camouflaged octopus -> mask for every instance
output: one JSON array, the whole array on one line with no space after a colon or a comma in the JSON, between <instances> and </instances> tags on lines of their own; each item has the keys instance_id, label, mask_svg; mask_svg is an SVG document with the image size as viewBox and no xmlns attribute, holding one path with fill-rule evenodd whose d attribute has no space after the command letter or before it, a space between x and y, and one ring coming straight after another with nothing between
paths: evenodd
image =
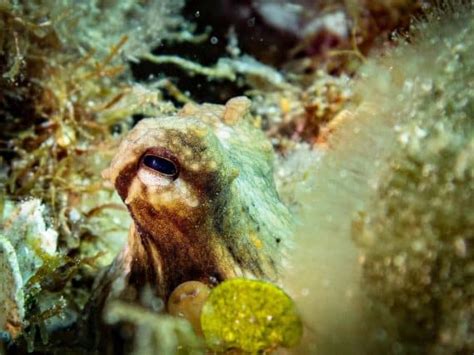
<instances>
[{"instance_id":1,"label":"camouflaged octopus","mask_svg":"<svg viewBox=\"0 0 474 355\"><path fill-rule=\"evenodd\" d=\"M143 119L131 131L122 142L114 159L103 175L112 182L126 205L133 219L127 245L111 266L106 277L111 284L122 279L118 293L123 295L128 289L138 290L147 284L152 286L158 296L166 300L176 287L186 281L199 281L211 287L225 279L241 276L277 281L283 253L289 242L291 219L289 212L279 199L273 180L273 151L270 143L248 113L250 101L243 96L228 101L225 106L209 104L187 104L174 116Z\"/></svg>"}]
</instances>

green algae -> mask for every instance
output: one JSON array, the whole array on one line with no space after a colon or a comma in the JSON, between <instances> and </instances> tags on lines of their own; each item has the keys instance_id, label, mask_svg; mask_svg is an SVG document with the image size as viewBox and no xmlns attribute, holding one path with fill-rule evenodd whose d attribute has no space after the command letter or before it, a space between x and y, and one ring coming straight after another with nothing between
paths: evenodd
<instances>
[{"instance_id":1,"label":"green algae","mask_svg":"<svg viewBox=\"0 0 474 355\"><path fill-rule=\"evenodd\" d=\"M393 119L398 124L395 132L396 148L387 157L386 163L380 169L377 184L370 201L354 221L353 235L361 250L364 281L369 295L386 311L393 316L396 336L406 351L413 352L427 351L431 353L466 353L474 350L473 329L472 298L474 294L472 251L474 220L472 206L474 186L474 90L472 83L474 79L473 42L474 30L473 9L467 5L463 14L458 14L449 9L439 10L429 23L416 23L411 44L402 44L387 57L367 68L367 75L379 75L389 67L396 67L379 95L395 95L394 105L383 114ZM380 109L373 108L370 117L381 115Z\"/></svg>"},{"instance_id":2,"label":"green algae","mask_svg":"<svg viewBox=\"0 0 474 355\"><path fill-rule=\"evenodd\" d=\"M110 235L117 235L116 231L120 229L110 216L109 209L113 210L112 191L102 184L100 173L111 156L120 132L127 130L134 114L155 114L164 110L173 110L172 105L161 100L160 92L132 83L128 59L149 50L167 34L177 28L175 12L182 6L180 2L166 3L159 1L148 1L145 7L135 2L111 1L106 5L99 2L45 1L30 2L2 1L0 8L0 25L2 29L0 37L0 114L4 118L0 140L6 158L2 160L2 183L6 196L12 200L37 197L50 209L55 230L59 233L59 244L70 251L79 249L89 256L103 247L103 241L109 234L107 230L115 229ZM108 9L109 21L102 21L100 12ZM106 242L114 255L117 248ZM151 16L147 6L158 10ZM120 246L123 238L116 238ZM142 26L137 26L137 21L142 21ZM167 20L157 20L157 16Z\"/></svg>"},{"instance_id":3,"label":"green algae","mask_svg":"<svg viewBox=\"0 0 474 355\"><path fill-rule=\"evenodd\" d=\"M99 266L109 263L125 238L128 219L115 205L111 189L103 185L100 173L109 159L122 131L128 130L133 114L150 114L173 109L172 105L162 102L159 92L132 83L128 59L149 50L167 34L181 28L176 21L181 2L166 3L152 0L146 4L118 1L105 4L98 2L54 1L45 0L30 2L2 1L0 7L0 112L2 118L0 171L2 230L13 245L22 277L21 290L25 297L18 301L25 314L18 326L23 332L25 342L30 350L39 342L36 335L38 328L43 343L48 344L48 336L53 329L76 322L90 295L90 288ZM24 224L11 222L17 212L28 205L29 212L22 217ZM101 12L107 10L111 21L103 21ZM21 201L37 197L37 205ZM149 13L148 6L158 11Z\"/></svg>"},{"instance_id":4,"label":"green algae","mask_svg":"<svg viewBox=\"0 0 474 355\"><path fill-rule=\"evenodd\" d=\"M397 354L428 353L472 353L473 325L472 301L473 289L472 269L473 213L473 89L472 4L462 8L460 1L449 2L451 9L438 10L423 21L416 21L407 41L402 37L397 40L397 46L386 50L382 57L368 58L353 81L353 98L346 117L330 136L327 151L318 166L312 191L297 195L305 206L296 238L300 241L290 259L297 270L289 270L285 283L298 291L293 294L305 310L305 322L316 332L300 351L304 353L319 351L323 353L388 353Z\"/></svg>"},{"instance_id":5,"label":"green algae","mask_svg":"<svg viewBox=\"0 0 474 355\"><path fill-rule=\"evenodd\" d=\"M232 279L222 283L212 291L202 310L201 319L202 329L207 343L211 348L220 350L239 349L246 352L255 353L280 347L291 347L297 345L301 338L303 329L302 324L294 303L285 292L273 284L261 281L242 279Z\"/></svg>"}]
</instances>

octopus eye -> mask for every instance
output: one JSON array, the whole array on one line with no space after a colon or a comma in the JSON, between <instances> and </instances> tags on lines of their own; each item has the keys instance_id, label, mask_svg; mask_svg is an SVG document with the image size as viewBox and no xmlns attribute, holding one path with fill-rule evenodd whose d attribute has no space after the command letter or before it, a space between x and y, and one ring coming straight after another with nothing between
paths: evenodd
<instances>
[{"instance_id":1,"label":"octopus eye","mask_svg":"<svg viewBox=\"0 0 474 355\"><path fill-rule=\"evenodd\" d=\"M142 164L151 169L158 172L163 175L173 178L173 179L177 177L179 172L177 164L169 159L160 156L148 154L142 158Z\"/></svg>"}]
</instances>

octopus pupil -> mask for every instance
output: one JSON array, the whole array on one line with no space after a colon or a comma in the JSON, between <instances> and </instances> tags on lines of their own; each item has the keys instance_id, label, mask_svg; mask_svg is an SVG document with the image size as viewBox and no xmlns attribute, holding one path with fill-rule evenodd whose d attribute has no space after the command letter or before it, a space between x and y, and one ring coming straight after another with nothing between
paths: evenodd
<instances>
[{"instance_id":1,"label":"octopus pupil","mask_svg":"<svg viewBox=\"0 0 474 355\"><path fill-rule=\"evenodd\" d=\"M177 168L175 164L171 161L167 159L158 156L150 155L146 155L143 159L143 164L149 168L158 172L164 175L171 176L177 176Z\"/></svg>"}]
</instances>

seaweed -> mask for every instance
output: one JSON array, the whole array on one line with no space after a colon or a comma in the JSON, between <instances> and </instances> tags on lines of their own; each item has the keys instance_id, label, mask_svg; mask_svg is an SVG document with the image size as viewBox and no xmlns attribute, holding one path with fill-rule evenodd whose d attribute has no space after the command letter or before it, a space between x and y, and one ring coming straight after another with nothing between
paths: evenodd
<instances>
[{"instance_id":1,"label":"seaweed","mask_svg":"<svg viewBox=\"0 0 474 355\"><path fill-rule=\"evenodd\" d=\"M296 270L289 270L285 284L294 290L294 297L308 315L307 319L314 331L299 351L321 351L327 353L469 353L473 350L472 335L472 254L473 222L472 205L473 165L473 89L472 38L473 33L472 2L454 1L415 22L407 39L398 36L395 47L386 49L383 56L368 58L353 81L352 101L328 137L324 154L318 162L311 189L301 189L294 198L303 204L300 227L296 233L300 241L292 259Z\"/></svg>"},{"instance_id":2,"label":"seaweed","mask_svg":"<svg viewBox=\"0 0 474 355\"><path fill-rule=\"evenodd\" d=\"M389 111L385 115L398 118L399 126L396 133L397 147L387 158L387 163L381 171L372 199L354 221L354 237L361 250L362 271L368 294L394 318L396 337L406 351L427 351L433 353L457 353L470 352L474 350L471 301L473 295L471 246L473 239L474 216L471 210L473 185L473 141L474 91L468 83L474 78L474 66L470 54L474 49L470 40L474 33L473 10L472 5L465 5L463 14L458 14L457 10L446 8L437 11L428 23L419 23L415 25L411 48L404 44L388 59L369 69L371 73L379 72L387 65L397 62L399 69L395 80L403 82L396 101L400 105L397 113ZM423 55L414 60L414 48ZM427 63L434 63L428 69ZM402 120L403 115L410 120Z\"/></svg>"},{"instance_id":3,"label":"seaweed","mask_svg":"<svg viewBox=\"0 0 474 355\"><path fill-rule=\"evenodd\" d=\"M165 33L184 30L185 24L178 25L179 15L172 15L181 7L180 3L155 1L140 5L133 2L95 2L51 1L17 2L4 1L0 5L0 114L3 123L0 139L2 151L1 166L1 192L2 230L8 230L13 210L23 208L25 199L37 198L43 212L52 217L48 222L57 235L57 249L46 255L39 246L43 241L30 242L27 235L15 228L9 232L8 239L17 241L14 247L21 266L26 265L19 253L23 250L31 250L35 266L23 280L25 316L22 320L23 338L17 341L32 350L40 343L48 343L47 335L61 324L75 321L90 296L88 291L100 265L108 264L124 241L128 215L117 210L111 188L104 185L99 173L108 161L120 137L131 125L135 114L153 114L174 110L173 106L161 100L161 92L132 82L128 62L133 56L147 51L159 42ZM100 19L100 12L109 9L112 21L105 23ZM165 21L158 21L147 12L148 6L160 10L152 16L162 16ZM40 329L41 341L35 335ZM143 27L136 26L138 21L142 21Z\"/></svg>"}]
</instances>

